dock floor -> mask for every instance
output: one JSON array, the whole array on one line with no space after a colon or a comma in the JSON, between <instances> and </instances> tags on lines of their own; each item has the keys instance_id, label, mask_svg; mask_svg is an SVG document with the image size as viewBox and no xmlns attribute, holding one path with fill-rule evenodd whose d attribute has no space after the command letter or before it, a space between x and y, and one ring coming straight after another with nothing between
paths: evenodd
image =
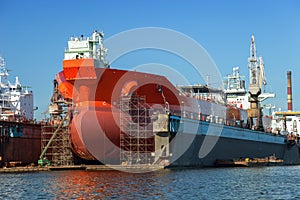
<instances>
[{"instance_id":1,"label":"dock floor","mask_svg":"<svg viewBox=\"0 0 300 200\"><path fill-rule=\"evenodd\" d=\"M0 168L0 173L14 173L33 172L54 171L76 170L95 171L106 171L113 170L124 171L141 172L146 171L144 172L157 170L164 169L164 166L152 165L134 165L130 166L118 165L74 165L72 166L48 166L42 167L38 166L28 167L16 167L4 168Z\"/></svg>"}]
</instances>

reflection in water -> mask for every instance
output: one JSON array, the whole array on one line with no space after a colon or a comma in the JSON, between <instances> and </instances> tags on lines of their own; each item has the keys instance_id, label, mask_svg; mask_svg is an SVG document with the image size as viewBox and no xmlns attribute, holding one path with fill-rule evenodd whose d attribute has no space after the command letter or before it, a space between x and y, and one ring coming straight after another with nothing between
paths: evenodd
<instances>
[{"instance_id":1,"label":"reflection in water","mask_svg":"<svg viewBox=\"0 0 300 200\"><path fill-rule=\"evenodd\" d=\"M50 183L50 191L56 191L53 195L57 198L76 199L92 199L115 198L137 197L135 198L164 197L162 188L168 185L172 179L163 178L169 170L164 170L164 171L141 174L128 173L117 171L66 171L53 173L53 178Z\"/></svg>"},{"instance_id":2,"label":"reflection in water","mask_svg":"<svg viewBox=\"0 0 300 200\"><path fill-rule=\"evenodd\" d=\"M58 171L34 173L22 173L0 174L0 199L112 199L185 199L300 199L299 183L300 171L300 166L288 166L283 167L240 168L197 169L175 170L165 170L142 174L136 173L128 173L117 171Z\"/></svg>"}]
</instances>

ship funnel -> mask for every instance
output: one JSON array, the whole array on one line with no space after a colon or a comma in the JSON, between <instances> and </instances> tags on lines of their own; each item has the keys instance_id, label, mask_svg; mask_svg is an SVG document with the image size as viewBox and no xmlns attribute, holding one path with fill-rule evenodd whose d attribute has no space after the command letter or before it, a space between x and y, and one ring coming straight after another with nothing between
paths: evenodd
<instances>
[{"instance_id":1,"label":"ship funnel","mask_svg":"<svg viewBox=\"0 0 300 200\"><path fill-rule=\"evenodd\" d=\"M288 112L292 112L292 84L291 75L291 71L288 71L287 74L287 96L288 108Z\"/></svg>"}]
</instances>

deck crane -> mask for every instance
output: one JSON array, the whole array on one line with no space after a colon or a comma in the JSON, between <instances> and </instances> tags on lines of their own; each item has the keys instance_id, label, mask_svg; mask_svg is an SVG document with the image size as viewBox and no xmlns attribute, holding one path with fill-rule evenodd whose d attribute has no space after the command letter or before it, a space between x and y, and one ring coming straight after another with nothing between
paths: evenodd
<instances>
[{"instance_id":1,"label":"deck crane","mask_svg":"<svg viewBox=\"0 0 300 200\"><path fill-rule=\"evenodd\" d=\"M271 93L262 93L262 86L267 84L266 83L266 79L264 73L264 65L261 55L257 60L256 51L256 47L255 42L254 35L252 35L251 40L250 51L250 55L248 59L248 66L250 74L250 80L249 84L248 89L250 96L249 100L250 104L250 108L248 110L248 122L251 128L255 129L256 130L263 130L262 115L262 109L259 104L262 101L266 99L271 97L275 97L275 95ZM256 119L256 123L254 123L254 119Z\"/></svg>"}]
</instances>

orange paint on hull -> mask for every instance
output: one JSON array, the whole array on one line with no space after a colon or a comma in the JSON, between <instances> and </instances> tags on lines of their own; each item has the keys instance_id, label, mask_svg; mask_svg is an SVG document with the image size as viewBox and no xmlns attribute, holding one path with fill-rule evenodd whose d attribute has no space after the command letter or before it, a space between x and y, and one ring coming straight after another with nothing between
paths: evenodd
<instances>
[{"instance_id":1,"label":"orange paint on hull","mask_svg":"<svg viewBox=\"0 0 300 200\"><path fill-rule=\"evenodd\" d=\"M119 161L120 133L121 135L120 124L120 111L118 105L122 94L144 96L146 97L146 103L151 106L159 105L162 109L165 105L166 100L169 104L171 109L178 110L183 99L177 90L165 77L137 72L131 72L122 70L95 68L97 79L95 80L85 79L67 80L60 82L60 85L65 84L72 84L72 91L64 91L64 93L73 94L72 99L74 103L74 113L71 126L71 139L74 152L84 159L91 160L110 161L114 164L116 157ZM69 71L63 71L65 76L68 76Z\"/></svg>"}]
</instances>

